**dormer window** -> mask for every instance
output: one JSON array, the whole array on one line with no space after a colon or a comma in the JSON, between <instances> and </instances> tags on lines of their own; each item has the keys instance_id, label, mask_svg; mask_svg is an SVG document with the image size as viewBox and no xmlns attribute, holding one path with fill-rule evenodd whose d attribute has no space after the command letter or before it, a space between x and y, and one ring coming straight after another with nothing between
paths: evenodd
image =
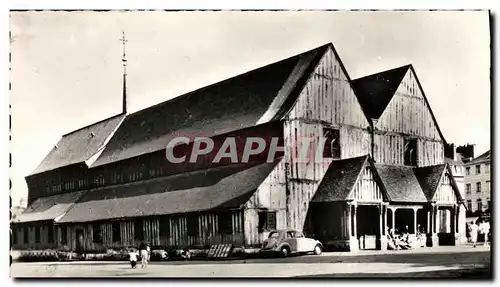
<instances>
[{"instance_id":1,"label":"dormer window","mask_svg":"<svg viewBox=\"0 0 500 287\"><path fill-rule=\"evenodd\" d=\"M415 139L405 139L404 144L404 165L413 166L417 166L417 140Z\"/></svg>"}]
</instances>

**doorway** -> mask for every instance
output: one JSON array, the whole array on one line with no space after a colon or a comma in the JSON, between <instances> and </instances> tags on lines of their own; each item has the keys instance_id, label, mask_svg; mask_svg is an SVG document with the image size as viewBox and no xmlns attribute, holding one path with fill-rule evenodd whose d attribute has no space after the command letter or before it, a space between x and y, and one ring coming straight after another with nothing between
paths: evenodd
<instances>
[{"instance_id":1,"label":"doorway","mask_svg":"<svg viewBox=\"0 0 500 287\"><path fill-rule=\"evenodd\" d=\"M77 253L82 254L84 253L84 245L83 230L81 229L77 229L76 232L76 247L75 245L76 251Z\"/></svg>"},{"instance_id":2,"label":"doorway","mask_svg":"<svg viewBox=\"0 0 500 287\"><path fill-rule=\"evenodd\" d=\"M373 250L380 249L377 243L380 238L380 217L379 210L377 206L366 205L366 206L357 206L356 225L357 235L359 243L359 250Z\"/></svg>"}]
</instances>

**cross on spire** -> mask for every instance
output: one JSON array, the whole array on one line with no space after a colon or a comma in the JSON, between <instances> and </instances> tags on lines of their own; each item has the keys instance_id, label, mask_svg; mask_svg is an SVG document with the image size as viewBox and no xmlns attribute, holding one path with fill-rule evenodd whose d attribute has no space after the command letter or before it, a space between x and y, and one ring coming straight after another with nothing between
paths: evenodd
<instances>
[{"instance_id":1,"label":"cross on spire","mask_svg":"<svg viewBox=\"0 0 500 287\"><path fill-rule=\"evenodd\" d=\"M122 93L123 99L123 113L126 114L127 112L127 88L126 83L127 71L126 66L127 62L126 55L126 42L128 42L125 37L125 34L123 30L122 33L122 38L119 39L122 43L123 52L122 56L123 70L123 89Z\"/></svg>"}]
</instances>

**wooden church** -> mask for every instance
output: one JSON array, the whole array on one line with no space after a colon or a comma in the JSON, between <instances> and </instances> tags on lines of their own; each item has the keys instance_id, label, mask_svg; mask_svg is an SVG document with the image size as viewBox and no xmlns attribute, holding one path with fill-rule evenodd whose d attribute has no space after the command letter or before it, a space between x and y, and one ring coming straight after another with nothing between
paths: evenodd
<instances>
[{"instance_id":1,"label":"wooden church","mask_svg":"<svg viewBox=\"0 0 500 287\"><path fill-rule=\"evenodd\" d=\"M303 53L197 90L134 113L126 113L126 71L124 75L124 112L64 135L35 170L26 179L29 189L28 209L11 224L14 249L64 248L88 253L135 246L142 241L150 242L153 247L173 246L206 249L212 245L224 243L247 249L258 248L272 229L293 228L322 241L326 249L338 250L386 249L387 229L403 230L407 228L414 237L418 229L423 232L428 246L460 244L465 238L465 208L462 196L445 159L446 142L413 67L409 65L352 80L331 43ZM191 138L202 136L211 138L217 148L228 138L234 138L239 158L248 138L265 138L267 148L260 154L250 156L247 162L225 158L215 161L215 151L201 155L193 162L189 161L195 141L175 146L171 152L185 161L171 164L165 157L167 143L179 136ZM319 164L313 159L299 160L300 139L305 137L320 145L320 138L326 138L322 152L323 162ZM282 149L272 154L268 148L275 139Z\"/></svg>"}]
</instances>

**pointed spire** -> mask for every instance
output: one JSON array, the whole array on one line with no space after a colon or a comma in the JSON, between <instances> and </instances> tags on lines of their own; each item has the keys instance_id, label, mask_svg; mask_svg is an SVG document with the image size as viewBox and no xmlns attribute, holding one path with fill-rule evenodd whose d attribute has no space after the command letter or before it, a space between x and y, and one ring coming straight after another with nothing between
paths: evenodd
<instances>
[{"instance_id":1,"label":"pointed spire","mask_svg":"<svg viewBox=\"0 0 500 287\"><path fill-rule=\"evenodd\" d=\"M127 72L127 68L126 49L126 42L128 42L125 37L125 33L123 31L122 33L122 38L119 40L122 42L123 48L122 60L123 68L123 89L122 93L123 99L123 113L127 114L127 89L126 84Z\"/></svg>"}]
</instances>

